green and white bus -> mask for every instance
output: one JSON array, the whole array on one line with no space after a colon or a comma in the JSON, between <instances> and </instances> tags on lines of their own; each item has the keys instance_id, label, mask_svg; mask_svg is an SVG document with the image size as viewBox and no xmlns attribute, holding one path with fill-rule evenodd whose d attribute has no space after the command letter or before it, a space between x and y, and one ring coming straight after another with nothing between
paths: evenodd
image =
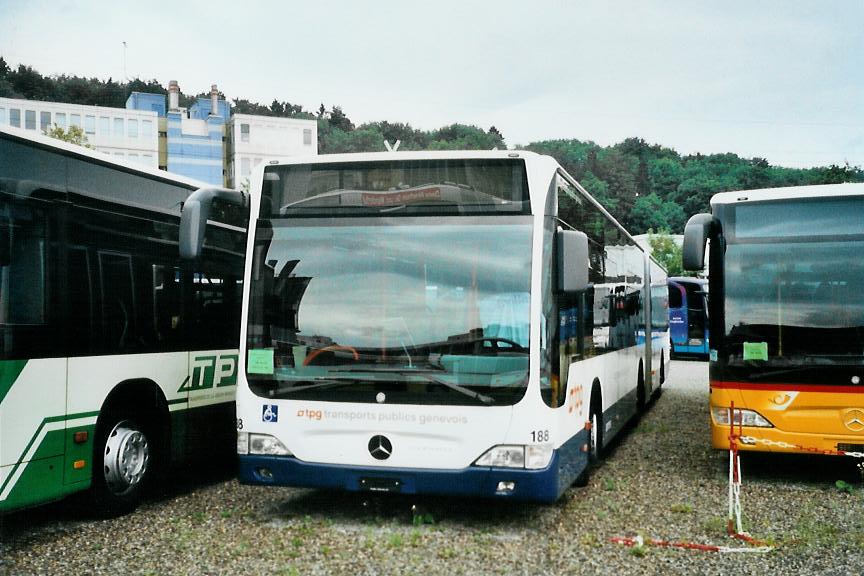
<instances>
[{"instance_id":1,"label":"green and white bus","mask_svg":"<svg viewBox=\"0 0 864 576\"><path fill-rule=\"evenodd\" d=\"M240 310L247 216L242 210L227 206L220 210L220 223L209 221L205 254L193 265L179 259L178 242L181 205L202 183L116 160L104 154L14 128L0 127L0 513L55 500L89 488L99 509L120 513L135 508L146 485L166 477L172 465L195 461L208 465L221 453L228 458L234 447L234 397L236 385Z\"/></svg>"}]
</instances>

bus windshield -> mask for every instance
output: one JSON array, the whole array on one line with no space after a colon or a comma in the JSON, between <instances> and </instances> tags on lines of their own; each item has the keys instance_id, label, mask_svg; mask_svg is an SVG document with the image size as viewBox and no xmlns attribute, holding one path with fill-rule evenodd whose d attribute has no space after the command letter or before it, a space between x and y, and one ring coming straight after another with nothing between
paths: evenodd
<instances>
[{"instance_id":1,"label":"bus windshield","mask_svg":"<svg viewBox=\"0 0 864 576\"><path fill-rule=\"evenodd\" d=\"M248 378L253 391L266 397L357 402L436 404L513 404L524 395L528 375L529 307L532 228L531 216L434 217L258 220L254 257L248 345L250 356L273 350L273 368L256 374L250 366Z\"/></svg>"},{"instance_id":2,"label":"bus windshield","mask_svg":"<svg viewBox=\"0 0 864 576\"><path fill-rule=\"evenodd\" d=\"M776 219L753 219L739 215L733 237L726 250L725 263L726 306L725 311L726 346L730 364L738 364L751 360L759 360L761 365L772 366L807 364L811 366L862 364L864 359L864 267L860 255L864 249L864 226L860 223L840 228L840 235L809 234L813 225L807 224L810 212L802 210L787 210L783 226L779 227ZM845 214L860 214L859 200L845 200L831 203L840 219ZM772 223L771 231L759 231L754 228L759 221Z\"/></svg>"}]
</instances>

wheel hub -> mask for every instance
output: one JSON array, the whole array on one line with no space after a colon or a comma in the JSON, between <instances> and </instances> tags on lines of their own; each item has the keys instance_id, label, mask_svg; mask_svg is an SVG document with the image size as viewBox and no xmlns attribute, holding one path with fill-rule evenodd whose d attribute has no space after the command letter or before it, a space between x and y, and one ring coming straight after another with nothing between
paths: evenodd
<instances>
[{"instance_id":1,"label":"wheel hub","mask_svg":"<svg viewBox=\"0 0 864 576\"><path fill-rule=\"evenodd\" d=\"M137 486L143 479L147 471L150 457L148 441L144 433L137 428L131 421L126 420L118 423L109 434L105 444L103 463L106 484L113 493L120 495L125 493Z\"/></svg>"}]
</instances>

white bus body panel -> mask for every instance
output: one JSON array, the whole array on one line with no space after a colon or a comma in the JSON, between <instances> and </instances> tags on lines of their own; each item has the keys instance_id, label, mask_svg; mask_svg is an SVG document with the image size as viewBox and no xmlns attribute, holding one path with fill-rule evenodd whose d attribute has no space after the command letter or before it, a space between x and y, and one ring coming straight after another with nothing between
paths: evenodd
<instances>
[{"instance_id":1,"label":"white bus body panel","mask_svg":"<svg viewBox=\"0 0 864 576\"><path fill-rule=\"evenodd\" d=\"M0 487L5 483L15 464L21 460L28 461L41 443L41 439L50 430L65 428L63 420L47 423L43 426L43 420L48 416L62 416L66 414L66 393L65 388L67 360L63 359L36 359L28 361L0 405ZM7 484L0 496L1 501L16 482L12 481ZM21 467L15 472L20 473ZM36 405L39 409L33 410Z\"/></svg>"}]
</instances>

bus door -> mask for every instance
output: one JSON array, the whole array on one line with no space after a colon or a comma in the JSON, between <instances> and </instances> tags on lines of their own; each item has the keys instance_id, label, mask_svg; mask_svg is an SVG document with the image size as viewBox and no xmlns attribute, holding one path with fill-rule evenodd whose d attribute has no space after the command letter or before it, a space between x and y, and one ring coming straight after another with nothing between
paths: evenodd
<instances>
[{"instance_id":1,"label":"bus door","mask_svg":"<svg viewBox=\"0 0 864 576\"><path fill-rule=\"evenodd\" d=\"M686 344L699 347L704 347L706 338L707 317L705 292L703 286L698 283L690 283L685 285L687 296L686 300L687 316L687 340Z\"/></svg>"},{"instance_id":2,"label":"bus door","mask_svg":"<svg viewBox=\"0 0 864 576\"><path fill-rule=\"evenodd\" d=\"M676 282L669 281L668 285L669 303L669 314L670 336L673 347L673 352L675 347L686 346L688 341L688 324L687 295L683 286Z\"/></svg>"},{"instance_id":3,"label":"bus door","mask_svg":"<svg viewBox=\"0 0 864 576\"><path fill-rule=\"evenodd\" d=\"M234 272L220 263L212 261L207 265L191 273L187 293L186 310L189 330L194 334L195 347L189 355L189 413L186 436L189 447L193 452L200 448L210 454L215 446L231 447L236 433L234 400L236 391L238 368L239 320L242 285Z\"/></svg>"}]
</instances>

